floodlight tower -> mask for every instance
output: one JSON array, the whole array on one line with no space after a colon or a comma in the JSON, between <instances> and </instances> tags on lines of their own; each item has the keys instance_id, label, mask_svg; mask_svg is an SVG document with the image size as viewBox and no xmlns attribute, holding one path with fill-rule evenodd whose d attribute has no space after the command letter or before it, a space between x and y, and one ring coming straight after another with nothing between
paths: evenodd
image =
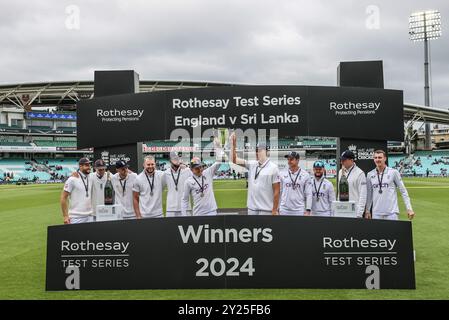
<instances>
[{"instance_id":1,"label":"floodlight tower","mask_svg":"<svg viewBox=\"0 0 449 320\"><path fill-rule=\"evenodd\" d=\"M415 42L424 41L424 74L425 84L424 88L425 98L425 106L430 106L429 61L429 45L428 41L438 39L441 35L441 16L439 11L434 10L425 11L412 13L409 19L409 30L410 40ZM430 122L425 122L425 149L430 150L431 148L431 135Z\"/></svg>"}]
</instances>

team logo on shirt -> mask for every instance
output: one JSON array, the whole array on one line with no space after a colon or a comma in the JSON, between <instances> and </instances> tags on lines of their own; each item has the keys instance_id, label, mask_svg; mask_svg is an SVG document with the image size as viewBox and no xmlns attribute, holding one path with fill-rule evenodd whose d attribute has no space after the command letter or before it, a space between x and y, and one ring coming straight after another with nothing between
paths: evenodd
<instances>
[{"instance_id":1,"label":"team logo on shirt","mask_svg":"<svg viewBox=\"0 0 449 320\"><path fill-rule=\"evenodd\" d=\"M286 184L285 182L285 187L289 188L298 189L300 187L300 183L298 182L294 184L291 182L287 182Z\"/></svg>"},{"instance_id":2,"label":"team logo on shirt","mask_svg":"<svg viewBox=\"0 0 449 320\"><path fill-rule=\"evenodd\" d=\"M321 192L316 193L318 192L314 191L312 193L313 197L324 197L326 194L325 193L320 191Z\"/></svg>"},{"instance_id":3,"label":"team logo on shirt","mask_svg":"<svg viewBox=\"0 0 449 320\"><path fill-rule=\"evenodd\" d=\"M381 186L383 188L388 188L389 186L389 184L387 183L382 183ZM372 184L372 186L375 190L375 188L379 188L379 183L374 183L376 184Z\"/></svg>"},{"instance_id":4,"label":"team logo on shirt","mask_svg":"<svg viewBox=\"0 0 449 320\"><path fill-rule=\"evenodd\" d=\"M209 186L209 185L210 184L206 183L205 182L204 187L202 192L200 188L194 188L196 194L204 193L208 190ZM191 185L195 186L196 184L194 183Z\"/></svg>"},{"instance_id":5,"label":"team logo on shirt","mask_svg":"<svg viewBox=\"0 0 449 320\"><path fill-rule=\"evenodd\" d=\"M289 175L283 175L283 179L287 182L285 182L285 187L287 188L291 188L295 190L300 188L301 184L301 182L302 176L298 177L298 179L296 183L293 183L290 178ZM306 183L308 183L307 180Z\"/></svg>"}]
</instances>

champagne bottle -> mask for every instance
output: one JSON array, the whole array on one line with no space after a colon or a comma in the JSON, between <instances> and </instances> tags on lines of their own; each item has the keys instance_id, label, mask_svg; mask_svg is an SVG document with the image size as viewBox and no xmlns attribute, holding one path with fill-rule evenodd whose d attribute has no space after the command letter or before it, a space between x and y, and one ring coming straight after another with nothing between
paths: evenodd
<instances>
[{"instance_id":1,"label":"champagne bottle","mask_svg":"<svg viewBox=\"0 0 449 320\"><path fill-rule=\"evenodd\" d=\"M339 201L349 201L349 186L347 177L343 174L340 179L339 184Z\"/></svg>"},{"instance_id":2,"label":"champagne bottle","mask_svg":"<svg viewBox=\"0 0 449 320\"><path fill-rule=\"evenodd\" d=\"M104 189L104 204L107 205L113 205L114 203L114 193L113 186L111 181L110 172L107 172L107 180Z\"/></svg>"}]
</instances>

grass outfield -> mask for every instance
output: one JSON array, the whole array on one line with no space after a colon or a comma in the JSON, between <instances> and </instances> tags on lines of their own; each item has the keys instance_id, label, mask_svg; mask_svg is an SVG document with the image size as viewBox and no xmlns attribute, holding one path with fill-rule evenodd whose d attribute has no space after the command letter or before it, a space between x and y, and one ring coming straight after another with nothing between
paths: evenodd
<instances>
[{"instance_id":1,"label":"grass outfield","mask_svg":"<svg viewBox=\"0 0 449 320\"><path fill-rule=\"evenodd\" d=\"M0 299L449 299L449 251L449 211L448 207L449 189L449 179L437 178L413 178L405 179L417 217L413 223L414 244L417 258L416 265L417 290L327 290L275 289L179 290L94 291L45 292L45 281L46 229L48 225L60 224L62 220L59 205L59 196L62 188L62 184L18 186L0 186ZM215 181L215 194L219 207L245 207L246 199L246 192L243 181ZM405 219L403 201L400 200L401 218Z\"/></svg>"}]
</instances>

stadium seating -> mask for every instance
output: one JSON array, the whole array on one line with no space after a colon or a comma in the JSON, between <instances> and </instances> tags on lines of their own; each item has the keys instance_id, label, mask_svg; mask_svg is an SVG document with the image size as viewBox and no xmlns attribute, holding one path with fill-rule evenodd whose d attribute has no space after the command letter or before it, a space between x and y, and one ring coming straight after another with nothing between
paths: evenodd
<instances>
[{"instance_id":1,"label":"stadium seating","mask_svg":"<svg viewBox=\"0 0 449 320\"><path fill-rule=\"evenodd\" d=\"M69 176L75 171L78 169L78 160L73 158L55 159L49 159L45 158L47 159L36 159L38 163L43 164L44 164L51 170L58 174L58 175ZM59 170L56 170L56 166L59 166L63 168Z\"/></svg>"},{"instance_id":2,"label":"stadium seating","mask_svg":"<svg viewBox=\"0 0 449 320\"><path fill-rule=\"evenodd\" d=\"M413 175L422 176L427 175L427 170L429 170L429 175L434 176L447 175L447 171L449 170L449 151L439 150L441 151L418 151L414 153L412 157L408 157L405 155L389 155L389 166L394 167L401 171L403 175Z\"/></svg>"},{"instance_id":3,"label":"stadium seating","mask_svg":"<svg viewBox=\"0 0 449 320\"><path fill-rule=\"evenodd\" d=\"M307 147L305 148L318 147L322 147L326 146L331 147L331 146L335 147L337 143L335 139L316 139L310 140L306 139L302 141L300 141L300 146Z\"/></svg>"},{"instance_id":4,"label":"stadium seating","mask_svg":"<svg viewBox=\"0 0 449 320\"><path fill-rule=\"evenodd\" d=\"M65 141L61 140L59 141L41 140L36 140L32 141L34 142L36 146L55 147L76 147L76 141Z\"/></svg>"},{"instance_id":5,"label":"stadium seating","mask_svg":"<svg viewBox=\"0 0 449 320\"><path fill-rule=\"evenodd\" d=\"M30 143L26 142L16 142L4 141L0 141L0 146L30 146Z\"/></svg>"},{"instance_id":6,"label":"stadium seating","mask_svg":"<svg viewBox=\"0 0 449 320\"><path fill-rule=\"evenodd\" d=\"M43 131L50 131L53 129L47 126L28 126L28 129L31 129Z\"/></svg>"},{"instance_id":7,"label":"stadium seating","mask_svg":"<svg viewBox=\"0 0 449 320\"><path fill-rule=\"evenodd\" d=\"M31 145L27 142L23 142L23 137L18 136L14 136L6 135L4 136L0 136L0 146L29 146Z\"/></svg>"},{"instance_id":8,"label":"stadium seating","mask_svg":"<svg viewBox=\"0 0 449 320\"><path fill-rule=\"evenodd\" d=\"M33 180L35 177L42 181L47 181L51 179L51 175L46 172L35 171L31 171L32 166L30 164L26 164L24 159L2 159L0 162L0 172L2 180L4 177L4 173L8 173L13 175L12 181L17 181L23 179Z\"/></svg>"}]
</instances>

